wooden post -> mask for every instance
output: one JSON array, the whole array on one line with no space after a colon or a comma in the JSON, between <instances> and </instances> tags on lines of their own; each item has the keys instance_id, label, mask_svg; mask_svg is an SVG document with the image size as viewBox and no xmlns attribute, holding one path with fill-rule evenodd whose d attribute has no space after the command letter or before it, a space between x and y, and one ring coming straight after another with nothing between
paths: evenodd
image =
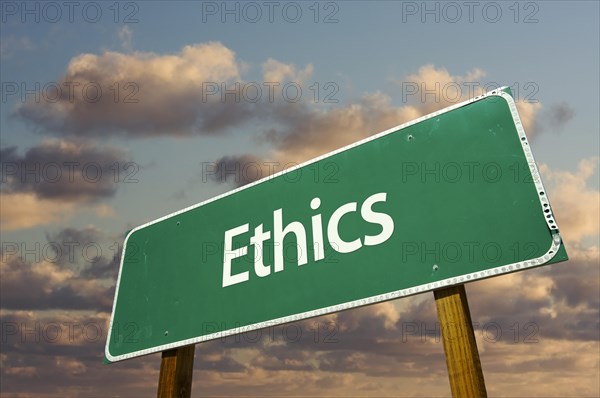
<instances>
[{"instance_id":1,"label":"wooden post","mask_svg":"<svg viewBox=\"0 0 600 398\"><path fill-rule=\"evenodd\" d=\"M157 398L190 398L191 392L195 345L186 346L162 352Z\"/></svg>"},{"instance_id":2,"label":"wooden post","mask_svg":"<svg viewBox=\"0 0 600 398\"><path fill-rule=\"evenodd\" d=\"M434 295L441 329L451 389L453 397L487 397L483 374L475 338L465 290L464 285L458 285L434 291Z\"/></svg>"}]
</instances>

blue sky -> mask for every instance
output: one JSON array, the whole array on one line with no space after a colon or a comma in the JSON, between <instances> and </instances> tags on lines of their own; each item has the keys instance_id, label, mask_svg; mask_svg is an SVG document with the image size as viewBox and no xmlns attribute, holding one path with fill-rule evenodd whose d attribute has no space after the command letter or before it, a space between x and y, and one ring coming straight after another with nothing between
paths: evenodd
<instances>
[{"instance_id":1,"label":"blue sky","mask_svg":"<svg viewBox=\"0 0 600 398\"><path fill-rule=\"evenodd\" d=\"M2 160L2 324L71 319L107 322L117 264L110 264L112 248L132 227L235 188L236 181L216 181L202 174L204 163L231 161L299 162L469 97L469 87L511 85L568 246L572 278L557 266L471 284L468 288L474 297L473 312L486 321L501 319L506 328L517 322L537 321L544 328L561 329L537 344L499 344L480 347L486 377L495 382L489 390L520 397L532 393L519 375L485 362L524 355L539 364L540 394L598 396L598 229L599 83L600 57L599 2L591 1L472 2L471 16L466 2L346 1L324 2L275 2L272 23L266 2L137 2L78 2L70 22L68 8L60 2L3 2L1 12L1 65L2 99L0 117ZM23 348L10 338L2 351L2 392L38 394L29 381L36 376L50 396L62 394L60 386L74 386L68 393L77 396L116 395L120 390L131 396L152 394L158 358L149 356L138 363L98 368L93 355L101 355L103 342L27 345ZM267 365L268 348L216 346L206 348L215 360L215 369L196 369L197 384L205 376L209 386L197 394L214 393L226 374L239 376L223 394L278 395L282 376ZM280 365L306 383L308 391L341 396L360 384L367 395L396 395L393 379L365 370L357 371L323 347L290 348L288 362L305 361L318 364L312 371ZM426 322L435 321L431 297L420 296L355 311L332 320L347 328L349 341L372 320L391 337L404 317L421 315ZM104 163L104 178L93 185L81 178L52 185L7 177L12 164L46 165L54 160ZM216 86L267 82L293 83L303 90L299 102L286 101L279 90L274 104L265 100L266 91L256 104L243 95L240 102L220 101L220 93L203 102L201 91L208 81ZM22 252L23 248L66 240L91 240L103 247L102 262L54 260ZM44 91L39 102L31 92L21 100L22 88L61 86L66 82L98 82L104 91L98 104L77 98L60 111ZM558 377L561 357L574 361L566 367L576 373L585 368L578 393ZM492 299L507 289L517 290L515 301L522 304L512 312ZM141 366L152 370L145 386L116 377L117 368L137 377ZM418 357L418 341L408 347L420 369L445 376L443 364L430 366ZM357 362L380 359L377 350L359 347L345 359ZM427 376L416 378L398 368L399 377L413 386L432 384ZM63 378L41 368L51 363L73 371ZM449 395L447 384L424 390L426 394ZM570 352L584 347L587 353L581 361L570 358ZM89 375L97 371L112 382L110 387ZM434 90L426 97L407 91L413 88ZM15 243L22 249L8 256L6 245ZM245 381L250 374L265 382L261 386ZM24 285L42 291L25 297ZM290 395L302 393L301 385L286 391ZM80 305L64 304L69 297L82 301ZM119 84L119 102L113 99L115 83ZM426 348L439 356L441 344ZM582 328L576 338L565 329ZM117 164L119 181L114 180L112 164ZM124 103L127 93L138 102ZM226 7L234 11L221 20ZM497 309L498 319L486 312ZM582 291L590 296L584 305ZM262 16L252 21L258 8ZM121 181L131 171L130 182ZM501 388L515 384L514 391Z\"/></svg>"}]
</instances>

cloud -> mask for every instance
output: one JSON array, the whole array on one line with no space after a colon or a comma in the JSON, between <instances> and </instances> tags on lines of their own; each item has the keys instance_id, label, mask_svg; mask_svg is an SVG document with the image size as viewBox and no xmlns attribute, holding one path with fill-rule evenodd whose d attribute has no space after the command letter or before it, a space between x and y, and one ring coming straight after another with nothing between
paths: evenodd
<instances>
[{"instance_id":1,"label":"cloud","mask_svg":"<svg viewBox=\"0 0 600 398\"><path fill-rule=\"evenodd\" d=\"M47 235L47 242L14 242L3 240L0 265L2 308L16 310L38 310L63 309L107 311L111 309L118 268L119 253L115 251L117 247L104 233L90 227L82 230L66 229Z\"/></svg>"},{"instance_id":2,"label":"cloud","mask_svg":"<svg viewBox=\"0 0 600 398\"><path fill-rule=\"evenodd\" d=\"M123 25L117 32L117 34L120 40L121 47L126 51L131 51L132 49L133 32L131 28L127 25Z\"/></svg>"},{"instance_id":3,"label":"cloud","mask_svg":"<svg viewBox=\"0 0 600 398\"><path fill-rule=\"evenodd\" d=\"M305 83L312 75L314 71L314 68L312 64L308 64L304 69L298 71L294 64L288 64L269 58L262 66L264 82L269 82L280 83L286 82Z\"/></svg>"},{"instance_id":4,"label":"cloud","mask_svg":"<svg viewBox=\"0 0 600 398\"><path fill-rule=\"evenodd\" d=\"M22 51L30 51L35 50L36 47L27 36L18 36L20 37L10 35L0 38L0 54L4 59L11 58L16 54Z\"/></svg>"},{"instance_id":5,"label":"cloud","mask_svg":"<svg viewBox=\"0 0 600 398\"><path fill-rule=\"evenodd\" d=\"M563 129L568 122L574 118L575 114L575 110L566 102L561 103L552 105L543 115L542 119L544 122L545 128L546 130L559 131Z\"/></svg>"},{"instance_id":6,"label":"cloud","mask_svg":"<svg viewBox=\"0 0 600 398\"><path fill-rule=\"evenodd\" d=\"M429 64L419 68L417 73L406 76L402 81L394 81L403 88L403 94L409 103L419 107L423 114L427 114L481 94L485 91L484 86L478 81L487 74L486 72L476 67L464 75L453 75L445 68Z\"/></svg>"},{"instance_id":7,"label":"cloud","mask_svg":"<svg viewBox=\"0 0 600 398\"><path fill-rule=\"evenodd\" d=\"M22 193L8 194L0 193L0 200L2 203L2 216L0 222L0 230L7 231L30 228L42 225L47 225L59 221L63 221L72 217L77 210L75 203L65 202L38 198L35 194L29 193Z\"/></svg>"},{"instance_id":8,"label":"cloud","mask_svg":"<svg viewBox=\"0 0 600 398\"><path fill-rule=\"evenodd\" d=\"M40 144L30 148L23 154L19 154L17 147L2 148L0 152L2 171L2 178L0 186L0 196L2 200L2 219L0 223L2 230L16 230L50 224L60 220L67 220L78 212L93 211L100 218L114 217L114 210L107 203L97 203L102 199L107 199L114 196L122 179L120 172L125 168L138 167L135 163L128 161L124 152L116 148L98 146L78 141L53 139L44 141Z\"/></svg>"},{"instance_id":9,"label":"cloud","mask_svg":"<svg viewBox=\"0 0 600 398\"><path fill-rule=\"evenodd\" d=\"M581 159L575 172L555 170L544 164L540 165L540 172L547 189L559 227L562 233L563 238L568 244L573 243L580 246L586 238L593 238L597 242L600 231L600 226L598 222L600 218L600 190L591 186L591 178L597 174L599 157Z\"/></svg>"},{"instance_id":10,"label":"cloud","mask_svg":"<svg viewBox=\"0 0 600 398\"><path fill-rule=\"evenodd\" d=\"M107 366L101 363L108 325L109 314L90 311L9 311L3 309L0 319L3 329L0 374L2 381L2 395L9 397L22 397L26 396L47 397L112 396L116 395L133 396L146 396L156 393L156 384L160 362L160 355L149 356L111 366Z\"/></svg>"},{"instance_id":11,"label":"cloud","mask_svg":"<svg viewBox=\"0 0 600 398\"><path fill-rule=\"evenodd\" d=\"M259 140L274 146L264 159L248 154L225 156L216 160L211 178L218 182L232 182L238 187L280 171L285 170L300 163L394 126L421 117L421 112L412 106L394 107L389 96L379 92L365 96L355 104L323 111L318 110L306 103L291 103L274 105L270 114L274 126L263 133Z\"/></svg>"},{"instance_id":12,"label":"cloud","mask_svg":"<svg viewBox=\"0 0 600 398\"><path fill-rule=\"evenodd\" d=\"M312 396L350 396L358 393L367 396L398 395L398 382L402 385L402 395L440 396L449 394L445 361L439 333L433 295L429 293L396 301L373 305L264 330L260 338L254 339L255 333L203 343L197 346L193 389L209 395L229 395L276 396L301 394ZM598 344L594 324L572 325L548 316L541 318L537 315L553 299L543 297L544 289L536 291L536 276L514 279L513 275L537 275L543 268L469 284L468 291L483 367L490 394L500 394L509 385L514 387L514 397L520 394L563 395L571 393L575 382L581 395L593 395L598 390L596 378ZM19 336L11 336L3 351L10 354L4 360L2 369L33 367L37 371L36 380L57 380L42 384L50 393L58 391L66 382L76 390L88 384L94 387L88 393L94 395L114 395L115 391L128 391L130 395L151 395L158 376L159 355L154 355L100 368L99 359L94 353L101 352L103 341L88 342L80 330L73 340L67 341L65 332L59 343L46 345L40 350L40 344L19 344ZM46 316L18 311L2 318L3 324L24 324L31 328L34 322L62 324L69 322L82 325L94 322L106 328L107 313L94 316ZM17 382L24 383L29 375L25 371L12 377L7 389L13 392ZM97 384L93 375L98 372L111 379L110 386ZM588 328L585 338L572 339L575 328ZM565 376L565 363L569 364L568 383L554 383ZM534 286L534 291L523 296L518 293L528 286ZM525 329L529 321L537 321L538 329ZM513 303L505 308L487 305ZM38 383L33 383L27 391L36 391ZM64 238L72 237L73 232L63 231ZM529 386L532 377L539 382L533 387ZM492 325L499 327L502 334L497 334ZM95 236L93 230L81 235ZM301 337L296 339L298 329L303 331ZM497 280L497 285L485 284Z\"/></svg>"},{"instance_id":13,"label":"cloud","mask_svg":"<svg viewBox=\"0 0 600 398\"><path fill-rule=\"evenodd\" d=\"M593 341L597 340L599 323L598 315L600 308L600 272L598 265L600 258L598 248L582 250L566 245L570 258L568 262L560 263L492 278L468 285L468 293L473 319L480 321L481 329L487 325L506 325L504 334L519 342L528 335L536 338L531 340L536 342L542 339Z\"/></svg>"},{"instance_id":14,"label":"cloud","mask_svg":"<svg viewBox=\"0 0 600 398\"><path fill-rule=\"evenodd\" d=\"M97 309L108 311L111 307L114 288L107 288L91 279L81 278L72 270L60 266L60 264L45 260L35 263L27 262L13 256L1 261L2 285L2 308L7 309L19 310L42 309L70 309L74 310Z\"/></svg>"},{"instance_id":15,"label":"cloud","mask_svg":"<svg viewBox=\"0 0 600 398\"><path fill-rule=\"evenodd\" d=\"M568 103L564 102L557 104L553 104L546 108L539 102L523 99L517 99L517 107L524 126L525 131L530 139L535 139L539 134L547 132L561 132L569 121L573 119L575 115L575 111Z\"/></svg>"},{"instance_id":16,"label":"cloud","mask_svg":"<svg viewBox=\"0 0 600 398\"><path fill-rule=\"evenodd\" d=\"M282 105L275 116L276 127L265 137L275 143L274 158L280 161L286 161L301 162L325 153L413 119L422 115L420 110L411 106L396 107L392 105L391 98L382 93L367 94L357 102L343 107L338 107L325 110L319 110L304 104L292 104Z\"/></svg>"},{"instance_id":17,"label":"cloud","mask_svg":"<svg viewBox=\"0 0 600 398\"><path fill-rule=\"evenodd\" d=\"M475 68L463 75L452 75L447 69L429 64L419 68L418 73L410 75L396 83L401 85L404 96L408 99L408 103L417 106L420 110L422 115L427 114L452 105L492 90L496 87L480 82L487 73L479 68ZM535 122L537 115L542 107L540 103L525 99L515 98L520 116L526 132L530 138L534 136L537 130Z\"/></svg>"},{"instance_id":18,"label":"cloud","mask_svg":"<svg viewBox=\"0 0 600 398\"><path fill-rule=\"evenodd\" d=\"M266 169L267 164L257 157L249 155L242 155L240 156L224 156L213 163L210 168L207 168L208 177L213 181L221 183L226 182L233 182L236 187L242 186L260 179L265 176L269 175Z\"/></svg>"},{"instance_id":19,"label":"cloud","mask_svg":"<svg viewBox=\"0 0 600 398\"><path fill-rule=\"evenodd\" d=\"M449 391L443 352L432 293L298 322L304 334L298 341L283 338L285 326L275 328L276 339L265 338L255 343L233 338L198 344L194 394L277 396L294 394L338 396L361 395L380 396L394 394L448 395ZM468 284L470 301L485 374L491 394L570 395L576 385L578 394L597 395L598 251L580 249L570 253L574 261ZM113 293L110 281L114 281L117 266L111 252L96 259L92 266L87 259L31 262L3 252L2 273L3 324L40 321L106 323ZM52 345L20 344L15 338L2 348L2 377L10 394L27 385L30 394L105 396L119 394L139 396L154 394L160 360L157 355L104 367L100 364L103 341L87 344L81 335L73 341ZM410 104L396 107L390 97L377 91L346 105L323 110L306 103L273 105L258 112L269 117L273 127L261 137L274 143L266 157L280 164L302 161L427 113L428 105ZM133 111L131 124L121 124L126 116L110 115L102 128L120 127L123 133L137 137L177 132L186 135L194 128L217 133L245 120L244 116L258 108L233 103L222 106L223 110L210 115L193 108L199 101L183 86L194 79L184 74L180 82L168 78L168 67L190 57L182 52L172 56L145 54L98 56L82 74L117 72L133 62L136 72L149 82L174 82L165 93L172 103L155 98L155 109L144 103L144 112L158 110L160 105L173 106L172 112L186 120L162 119L163 115L150 112L145 126L140 115ZM561 228L572 244L581 245L599 232L577 212L597 202L597 191L589 187L589 180L596 170L597 160L587 159L574 173L545 169L544 179L557 184L547 186ZM48 241L60 243L57 250L65 251L69 242L96 242L106 239L98 230L64 229L47 236ZM241 155L223 157L216 162L216 174L260 162L261 174L272 166L258 156ZM310 75L308 67L301 70L274 60L262 68L265 76L294 79ZM429 67L420 71L419 79L475 79L484 72L475 69L464 76L451 76L446 70ZM52 190L39 188L25 180L24 187L12 186L9 195L28 195L39 201L52 197ZM66 118L73 134L91 134L94 128L93 120L73 114ZM243 185L255 179L249 171L214 179ZM111 197L115 192L99 190L79 196L71 192L66 197L79 198ZM524 343L528 321L539 327L535 343ZM534 121L540 107L524 105L524 121ZM494 342L484 325L498 324L504 334ZM37 120L42 128L54 125L53 114ZM573 202L557 200L575 192ZM578 219L570 225L561 220L566 216ZM69 316L53 314L58 309L69 310ZM5 153L10 157L28 158L16 154L16 149ZM110 214L110 208L97 208L98 213ZM111 66L108 60L123 61L123 65ZM108 72L97 69L96 62L105 65ZM228 110L235 110L231 121L227 120ZM565 376L564 363L573 371ZM242 69L232 57L237 73ZM72 315L91 311L97 315ZM190 97L189 107L179 108ZM6 369L15 369L9 378ZM49 312L44 319L38 313Z\"/></svg>"},{"instance_id":20,"label":"cloud","mask_svg":"<svg viewBox=\"0 0 600 398\"><path fill-rule=\"evenodd\" d=\"M357 100L339 106L322 109L306 102L290 103L277 103L272 105L268 114L271 121L271 127L261 133L260 143L271 145L271 150L264 158L281 166L292 163L297 164L411 120L468 98L470 93L465 90L458 92L460 99L446 95L439 95L435 101L427 97L422 100L420 96L413 98L404 105L395 105L391 97L381 92L367 93ZM417 74L407 76L404 81L424 88L442 86L452 83L472 82L484 76L486 72L475 68L464 75L451 75L445 68L437 68L432 65L427 65L420 68ZM531 103L520 101L517 104L525 128L530 131L541 107L540 103ZM256 156L247 154L223 158L218 161L239 162L243 170L244 162L260 163ZM252 181L252 179L240 179L235 181L238 186ZM293 68L287 67L288 74L297 73ZM265 167L261 176L265 176Z\"/></svg>"},{"instance_id":21,"label":"cloud","mask_svg":"<svg viewBox=\"0 0 600 398\"><path fill-rule=\"evenodd\" d=\"M115 174L128 163L124 152L118 149L109 147L98 147L89 143L63 140L45 140L39 145L29 148L24 155L19 155L17 147L8 147L0 150L2 166L2 193L32 193L40 199L59 199L69 201L92 201L102 198L108 198L114 196L118 187Z\"/></svg>"},{"instance_id":22,"label":"cloud","mask_svg":"<svg viewBox=\"0 0 600 398\"><path fill-rule=\"evenodd\" d=\"M59 256L57 261L60 265L71 268L75 267L80 277L94 280L103 279L107 279L110 281L116 281L118 273L122 247L120 244L121 238L108 236L100 230L91 226L83 229L65 228L55 232L46 234L47 241L53 243L52 248L55 253L53 257Z\"/></svg>"},{"instance_id":23,"label":"cloud","mask_svg":"<svg viewBox=\"0 0 600 398\"><path fill-rule=\"evenodd\" d=\"M236 343L232 336L225 343L216 341L199 346L197 356L222 361L227 357L243 359L244 368L236 367L236 375L204 367L197 378L204 381L203 391L217 393L226 380L229 394L240 393L267 396L284 392L336 396L350 395L360 391L367 396L381 396L397 391L397 384L400 379L408 396L449 394L443 350L432 293L419 296L342 312L297 323L295 328L304 330L303 338L293 342L281 338L283 327L276 327L273 332L264 332L261 341ZM571 381L576 380L581 392L591 394L599 388L593 376L597 370L597 346L595 324L573 326L546 315L542 311L551 301L544 293L551 295L549 277L541 276L542 288L537 289L537 272L526 271L520 273L469 284L469 295L478 343L489 391L497 394L507 385L518 384L515 397L522 391L533 392L524 384L533 377L541 383L535 387L541 395L561 395L570 392L573 385L552 383L564 370L565 360L569 363ZM331 321L335 326L335 341L325 344L321 339ZM532 285L534 289L524 295L517 293ZM587 334L577 334L576 328L587 328ZM516 285L513 275L521 275ZM315 330L320 330L319 338L315 339ZM497 285L486 283L499 280ZM498 305L509 303L504 309ZM402 303L403 311L396 309ZM593 312L587 318L593 319Z\"/></svg>"},{"instance_id":24,"label":"cloud","mask_svg":"<svg viewBox=\"0 0 600 398\"><path fill-rule=\"evenodd\" d=\"M245 125L261 134L264 140L275 140L279 150L293 156L289 160L305 159L421 116L478 94L484 89L482 85L469 86L486 74L477 67L463 75L452 75L446 69L428 65L421 67L416 74L408 75L401 83L415 85L420 95L411 95L403 106L393 106L391 97L380 92L369 93L343 106L320 109L305 95L297 102L283 99L282 94L271 98L270 88L255 82L246 82L241 76L249 67L238 59L233 51L217 41L185 46L179 53L168 55L138 52L131 53L107 52L100 55L82 54L72 59L59 83L62 88L57 99L46 94L38 101L32 99L17 106L15 114L42 132L49 131L59 135L92 136L98 133L134 137L169 136L187 136L195 134L220 134ZM276 83L279 91L286 81L305 85L315 69L311 63L301 69L269 57L262 65L262 76L265 82ZM540 104L518 101L525 127L532 127ZM271 122L267 131L257 131L254 123L258 120ZM432 88L436 91L434 100L423 94ZM449 94L448 85L459 85L458 92ZM121 37L130 38L130 30L121 30ZM103 95L96 95L99 87ZM305 93L312 91L304 86Z\"/></svg>"},{"instance_id":25,"label":"cloud","mask_svg":"<svg viewBox=\"0 0 600 398\"><path fill-rule=\"evenodd\" d=\"M43 199L31 193L0 193L0 201L2 204L0 224L0 230L4 232L32 228L46 225L50 225L59 222L66 222L78 213L89 211L94 212L99 218L107 218L116 216L113 208L106 204L88 205L83 207L80 201L67 202L59 198L55 199Z\"/></svg>"},{"instance_id":26,"label":"cloud","mask_svg":"<svg viewBox=\"0 0 600 398\"><path fill-rule=\"evenodd\" d=\"M114 209L110 206L106 204L100 204L96 206L95 207L95 212L98 217L103 218L114 218L116 217L116 213Z\"/></svg>"},{"instance_id":27,"label":"cloud","mask_svg":"<svg viewBox=\"0 0 600 398\"><path fill-rule=\"evenodd\" d=\"M139 137L163 135L188 135L194 133L213 133L232 126L251 115L249 102L236 103L235 96L225 96L225 100L221 101L220 95L208 95L208 86L220 88L222 84L240 81L240 72L245 66L236 59L235 53L217 41L201 44L186 46L177 54L163 55L146 52L135 52L130 54L108 51L100 55L83 54L71 59L64 75L59 81L60 95L40 95L40 101L32 99L18 106L15 112L19 117L31 123L40 131L50 131L58 135L92 136L98 133ZM127 30L121 36L128 37Z\"/></svg>"},{"instance_id":28,"label":"cloud","mask_svg":"<svg viewBox=\"0 0 600 398\"><path fill-rule=\"evenodd\" d=\"M517 100L516 103L518 112L525 131L529 139L534 139L540 131L537 121L537 116L540 111L542 107L541 103L537 102L530 102L523 100Z\"/></svg>"}]
</instances>

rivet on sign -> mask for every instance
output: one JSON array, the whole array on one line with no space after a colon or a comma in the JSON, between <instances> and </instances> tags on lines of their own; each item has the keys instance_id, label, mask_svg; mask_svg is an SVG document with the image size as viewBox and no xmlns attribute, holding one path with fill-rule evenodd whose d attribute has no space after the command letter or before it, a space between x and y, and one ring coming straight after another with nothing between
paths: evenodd
<instances>
[{"instance_id":1,"label":"rivet on sign","mask_svg":"<svg viewBox=\"0 0 600 398\"><path fill-rule=\"evenodd\" d=\"M437 264L434 264L433 267L433 271L437 271L439 268Z\"/></svg>"},{"instance_id":2,"label":"rivet on sign","mask_svg":"<svg viewBox=\"0 0 600 398\"><path fill-rule=\"evenodd\" d=\"M168 331L165 331L164 334L166 337L168 335Z\"/></svg>"}]
</instances>

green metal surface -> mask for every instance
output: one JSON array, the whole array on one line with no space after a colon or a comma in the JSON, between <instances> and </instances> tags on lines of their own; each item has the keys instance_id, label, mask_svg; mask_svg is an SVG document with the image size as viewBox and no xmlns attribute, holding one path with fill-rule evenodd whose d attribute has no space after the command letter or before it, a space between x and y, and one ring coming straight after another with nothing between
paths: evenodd
<instances>
[{"instance_id":1,"label":"green metal surface","mask_svg":"<svg viewBox=\"0 0 600 398\"><path fill-rule=\"evenodd\" d=\"M541 184L511 97L502 91L453 107L324 157L288 173L282 174L130 231L126 239L106 353L108 361L116 361L239 332L408 295L567 259L546 195ZM299 265L296 235L285 235L283 271L275 272L274 212L281 208L283 227L295 221L302 223L306 238L306 264ZM232 276L248 272L248 280L223 287L226 231L247 224L249 231L232 236L232 250L246 246L247 254L231 260ZM343 215L338 224L339 238L347 242L360 240L360 248L348 253L337 252L340 247L328 233L328 223L336 208L356 202L356 210ZM271 236L260 246L264 276L256 275L254 259L255 246L250 241L260 224ZM381 223L360 213L366 199L378 193L386 196L369 207ZM313 239L322 233L324 258L315 262ZM385 239L385 214L393 220L391 235ZM369 246L367 237L379 237L382 242ZM321 226L313 227L314 215L321 215ZM311 208L312 198L320 198L319 208Z\"/></svg>"}]
</instances>

